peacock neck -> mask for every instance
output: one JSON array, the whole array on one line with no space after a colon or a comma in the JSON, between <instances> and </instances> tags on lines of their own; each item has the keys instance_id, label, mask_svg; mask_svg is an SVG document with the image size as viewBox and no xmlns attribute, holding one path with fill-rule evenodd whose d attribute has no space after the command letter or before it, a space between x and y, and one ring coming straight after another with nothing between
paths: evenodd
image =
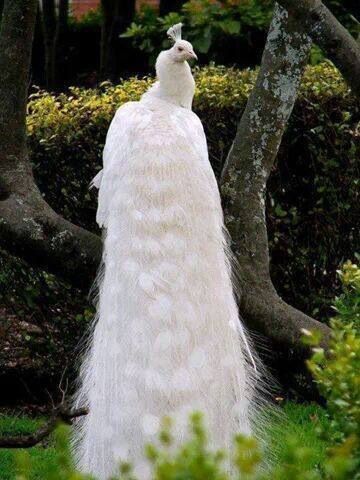
<instances>
[{"instance_id":1,"label":"peacock neck","mask_svg":"<svg viewBox=\"0 0 360 480\"><path fill-rule=\"evenodd\" d=\"M174 62L168 54L168 50L160 53L156 63L156 69L158 81L147 93L147 96L154 96L173 104L184 108L191 109L195 88L195 84L189 64L186 62Z\"/></svg>"}]
</instances>

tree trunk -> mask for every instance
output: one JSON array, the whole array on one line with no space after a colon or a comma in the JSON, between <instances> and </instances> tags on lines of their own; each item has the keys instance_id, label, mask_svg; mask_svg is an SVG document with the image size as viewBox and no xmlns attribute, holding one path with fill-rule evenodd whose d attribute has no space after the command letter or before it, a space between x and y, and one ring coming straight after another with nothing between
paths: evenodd
<instances>
[{"instance_id":1,"label":"tree trunk","mask_svg":"<svg viewBox=\"0 0 360 480\"><path fill-rule=\"evenodd\" d=\"M117 74L120 70L121 66L120 62L124 61L124 53L125 49L120 50L127 40L125 39L120 39L119 35L125 31L130 24L135 14L135 0L102 0L101 4L103 15L103 19L101 39L101 52L100 73L103 78L115 79Z\"/></svg>"},{"instance_id":2,"label":"tree trunk","mask_svg":"<svg viewBox=\"0 0 360 480\"><path fill-rule=\"evenodd\" d=\"M67 51L68 47L67 43L68 27L69 5L69 0L60 0L58 6L58 14L56 31L55 44L56 53L55 58L55 79L56 85L62 85L63 81L67 79L66 71L67 61Z\"/></svg>"},{"instance_id":3,"label":"tree trunk","mask_svg":"<svg viewBox=\"0 0 360 480\"><path fill-rule=\"evenodd\" d=\"M60 37L64 36L66 34L68 27L69 4L69 0L61 0L59 1L58 14L58 23L57 36Z\"/></svg>"},{"instance_id":4,"label":"tree trunk","mask_svg":"<svg viewBox=\"0 0 360 480\"><path fill-rule=\"evenodd\" d=\"M185 2L185 0L160 0L159 11L160 16L164 16L171 12L176 12L180 10L182 6Z\"/></svg>"},{"instance_id":5,"label":"tree trunk","mask_svg":"<svg viewBox=\"0 0 360 480\"><path fill-rule=\"evenodd\" d=\"M25 260L61 275L78 285L88 285L93 277L101 256L101 240L96 236L68 222L53 211L43 199L34 181L26 144L26 116L27 92L31 53L37 5L37 0L5 0L2 27L0 31L0 236L2 246L12 253L22 256Z\"/></svg>"},{"instance_id":6,"label":"tree trunk","mask_svg":"<svg viewBox=\"0 0 360 480\"><path fill-rule=\"evenodd\" d=\"M295 102L299 85L311 46L311 42L306 32L284 8L276 5L256 84L250 96L244 113L240 121L235 139L225 165L221 181L225 220L232 239L232 248L238 262L241 290L240 308L247 325L269 339L293 361L302 363L306 352L300 341L302 328L321 330L325 344L329 333L329 328L288 305L278 296L270 278L268 242L265 215L266 183L274 163L287 123Z\"/></svg>"},{"instance_id":7,"label":"tree trunk","mask_svg":"<svg viewBox=\"0 0 360 480\"><path fill-rule=\"evenodd\" d=\"M115 0L101 0L102 17L101 40L101 48L100 69L100 73L103 79L108 74L109 66L109 60L111 56L111 41L110 43L113 20Z\"/></svg>"},{"instance_id":8,"label":"tree trunk","mask_svg":"<svg viewBox=\"0 0 360 480\"><path fill-rule=\"evenodd\" d=\"M7 173L4 168L5 163L14 168L21 174L32 177L27 160L25 119L26 115L27 93L33 37L37 6L37 0L5 0L0 35L0 170L0 177L3 182L7 177ZM10 175L9 180L13 182Z\"/></svg>"},{"instance_id":9,"label":"tree trunk","mask_svg":"<svg viewBox=\"0 0 360 480\"><path fill-rule=\"evenodd\" d=\"M117 10L116 12L120 19L120 25L121 29L120 33L124 33L123 32L130 24L134 17L135 11L135 0L118 0L117 5Z\"/></svg>"},{"instance_id":10,"label":"tree trunk","mask_svg":"<svg viewBox=\"0 0 360 480\"><path fill-rule=\"evenodd\" d=\"M340 70L355 94L360 98L360 45L341 24L320 0L279 0L279 3L288 10L298 24L302 24L314 41L325 51L328 56Z\"/></svg>"},{"instance_id":11,"label":"tree trunk","mask_svg":"<svg viewBox=\"0 0 360 480\"><path fill-rule=\"evenodd\" d=\"M1 26L1 21L3 8L4 4L4 0L0 0L0 24Z\"/></svg>"},{"instance_id":12,"label":"tree trunk","mask_svg":"<svg viewBox=\"0 0 360 480\"><path fill-rule=\"evenodd\" d=\"M45 63L46 83L46 87L49 89L54 87L55 83L55 73L56 51L56 30L57 26L56 13L55 0L43 0L42 5L43 29L44 38L45 46Z\"/></svg>"}]
</instances>

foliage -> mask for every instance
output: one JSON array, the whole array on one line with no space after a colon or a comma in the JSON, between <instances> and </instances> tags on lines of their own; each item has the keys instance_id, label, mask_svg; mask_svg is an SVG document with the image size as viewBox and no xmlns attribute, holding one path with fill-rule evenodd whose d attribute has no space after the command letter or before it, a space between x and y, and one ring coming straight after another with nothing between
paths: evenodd
<instances>
[{"instance_id":1,"label":"foliage","mask_svg":"<svg viewBox=\"0 0 360 480\"><path fill-rule=\"evenodd\" d=\"M146 53L153 65L157 54L161 49L169 48L169 43L166 39L166 30L175 23L183 22L187 39L193 44L196 51L201 54L201 60L206 62L213 61L226 65L253 65L259 62L261 53L270 21L274 4L273 0L189 0L183 6L180 12L172 12L163 17L159 17L158 13L148 5L142 8L126 32L123 36L131 39L135 47ZM360 33L359 11L353 0L326 0L326 4L345 27L357 38ZM311 55L311 64L317 64L327 58L318 47L314 46Z\"/></svg>"},{"instance_id":2,"label":"foliage","mask_svg":"<svg viewBox=\"0 0 360 480\"><path fill-rule=\"evenodd\" d=\"M43 480L47 479L47 473L55 462L55 449L53 445L47 445L28 449L25 455L30 457L31 469L31 480ZM41 425L41 420L27 417L9 416L0 415L0 435L24 435L32 433ZM14 461L20 451L9 449L0 449L0 476L1 480L15 480L15 468Z\"/></svg>"},{"instance_id":3,"label":"foliage","mask_svg":"<svg viewBox=\"0 0 360 480\"><path fill-rule=\"evenodd\" d=\"M327 401L327 410L330 421L329 427L324 433L337 442L352 441L360 457L360 326L359 320L360 316L360 268L348 260L339 272L343 288L343 294L336 298L335 304L336 316L331 322L332 334L328 353L318 346L318 340L315 333L308 334L308 343L315 344L315 352L308 364L320 391ZM358 465L360 467L360 459Z\"/></svg>"},{"instance_id":4,"label":"foliage","mask_svg":"<svg viewBox=\"0 0 360 480\"><path fill-rule=\"evenodd\" d=\"M290 478L297 480L354 480L359 478L360 456L359 446L360 402L359 378L360 342L359 331L355 329L352 323L347 323L349 315L337 310L337 317L333 321L333 332L329 351L327 355L318 346L319 339L315 333L307 332L308 343L315 346L313 356L308 363L321 392L327 400L327 410L315 409L287 404L287 418L281 419L276 414L267 427L269 444L268 451L274 450L276 458L269 463L265 452L255 438L239 435L235 437L233 451L212 451L199 413L194 413L191 418L189 439L179 447L174 448L171 431L171 421L165 418L158 442L146 446L145 452L152 472L148 477L157 480L177 480L183 478L189 480L234 480L239 478L249 480L286 480ZM34 468L39 472L38 479L89 480L91 478L76 471L70 456L67 427L62 426L57 430L51 459L46 461L40 471L37 464L33 462L33 455L23 452L18 456L18 480L32 480ZM359 295L360 268L348 261L339 273L344 289L343 295L355 297ZM119 466L119 475L113 477L121 480L135 480L137 470L133 471L130 464L125 463ZM304 436L303 421L307 424L310 417L314 423L312 434ZM324 444L316 444L316 436L322 433ZM9 421L1 429L3 434L9 430ZM277 450L279 443L282 448L281 455ZM227 467L228 463L232 465L230 474ZM294 423L289 425L290 414ZM326 443L329 447L325 450Z\"/></svg>"},{"instance_id":5,"label":"foliage","mask_svg":"<svg viewBox=\"0 0 360 480\"><path fill-rule=\"evenodd\" d=\"M185 3L180 12L173 12L163 17L159 17L156 11L149 7L142 8L134 21L123 36L132 39L134 46L148 53L152 63L160 49L169 48L169 43L166 39L166 32L171 25L181 22L186 26L186 39L190 41L198 53L206 55L206 59L226 63L226 46L232 42L236 51L238 44L250 46L256 35L261 33L265 34L269 24L272 10L272 1L250 0L235 1L231 0L190 0Z\"/></svg>"},{"instance_id":6,"label":"foliage","mask_svg":"<svg viewBox=\"0 0 360 480\"><path fill-rule=\"evenodd\" d=\"M352 436L358 447L360 436L360 379L359 375L360 367L360 334L354 329L352 324L345 325L340 321L332 320L331 325L333 329L330 351L326 354L321 348L317 349L309 365L321 394L327 399L327 408L331 419L330 428L333 438L338 441Z\"/></svg>"},{"instance_id":7,"label":"foliage","mask_svg":"<svg viewBox=\"0 0 360 480\"><path fill-rule=\"evenodd\" d=\"M78 19L72 15L71 9L70 8L69 24L70 28L78 29L87 28L101 27L102 19L102 11L100 7L96 8L92 8Z\"/></svg>"},{"instance_id":8,"label":"foliage","mask_svg":"<svg viewBox=\"0 0 360 480\"><path fill-rule=\"evenodd\" d=\"M353 328L360 332L360 268L355 264L348 260L338 272L342 285L343 293L335 299L334 307L337 313L336 320L346 326L351 324Z\"/></svg>"},{"instance_id":9,"label":"foliage","mask_svg":"<svg viewBox=\"0 0 360 480\"><path fill-rule=\"evenodd\" d=\"M319 430L328 430L329 421L326 410L315 403L296 403L292 401L286 401L281 404L280 409L272 412L265 411L265 438L269 440L266 443L264 453L265 459L269 459L273 463L285 463L288 452L284 439L294 437L297 439L298 444L311 450L313 454L313 461L312 468L316 469L325 462L327 449L331 444L328 439L319 435Z\"/></svg>"},{"instance_id":10,"label":"foliage","mask_svg":"<svg viewBox=\"0 0 360 480\"><path fill-rule=\"evenodd\" d=\"M66 368L73 365L75 348L93 314L84 295L78 290L50 274L30 266L21 260L10 256L0 249L0 321L3 334L0 355L0 374L3 382L9 381L11 388L4 388L2 395L2 403L17 401L48 400L47 388L57 397L60 393L58 387L60 379Z\"/></svg>"},{"instance_id":11,"label":"foliage","mask_svg":"<svg viewBox=\"0 0 360 480\"><path fill-rule=\"evenodd\" d=\"M207 435L204 429L201 415L196 413L191 416L189 439L182 445L174 449L171 432L171 421L165 418L158 442L146 446L146 455L151 466L152 474L148 477L157 480L177 480L183 478L189 480L234 480L239 478L249 480L286 480L290 478L297 480L354 480L358 477L360 464L359 437L359 399L360 393L358 376L360 353L360 340L358 331L344 321L342 314L338 312L333 324L334 330L328 357L318 346L318 339L315 334L307 333L308 343L317 345L309 364L322 393L327 401L327 409L324 413L319 407L303 406L287 403L284 410L286 415L283 419L276 414L267 427L269 444L268 451L275 451L275 458L269 463L266 454L254 438L239 435L235 438L233 452L213 451L209 446ZM35 448L17 455L17 480L90 480L89 476L81 474L75 470L69 450L68 427L60 426L55 434L55 447L50 447L39 456L41 449ZM358 295L360 269L348 261L339 273L344 287L344 295L353 296ZM15 433L19 434L34 430L40 423L4 418L0 423L1 434ZM8 473L10 456L5 451L0 453L0 471L4 479L13 479ZM118 480L136 480L130 464L122 464L119 468ZM230 474L227 470L228 461L233 465ZM317 437L321 432L324 440Z\"/></svg>"},{"instance_id":12,"label":"foliage","mask_svg":"<svg viewBox=\"0 0 360 480\"><path fill-rule=\"evenodd\" d=\"M359 5L357 0L324 0L325 4L342 24L349 30L351 34L357 38L360 33L360 12Z\"/></svg>"},{"instance_id":13,"label":"foliage","mask_svg":"<svg viewBox=\"0 0 360 480\"><path fill-rule=\"evenodd\" d=\"M202 64L212 61L230 66L247 67L259 64L264 46L273 0L190 0L185 5L184 12L172 12L169 16L159 18L158 12L148 7L143 10L134 18L134 22L129 31L129 39L126 43L120 39L116 42L114 60L115 78L148 71L149 61L153 65L156 53L163 45L169 46L165 36L166 26L181 19L185 22L185 34L203 51L208 49L207 53L200 54L200 59ZM99 80L99 62L102 13L100 8L90 11L78 20L71 16L71 7L63 57L65 61L58 70L57 85L63 85L63 89L70 85L78 85L95 86ZM325 0L327 4L336 16L355 37L359 34L359 28L360 12L358 0ZM43 61L43 42L41 38L41 22L38 22L33 58L32 79L38 85L44 85ZM311 61L315 64L325 57L318 49L313 49ZM132 42L136 48L132 48Z\"/></svg>"},{"instance_id":14,"label":"foliage","mask_svg":"<svg viewBox=\"0 0 360 480\"><path fill-rule=\"evenodd\" d=\"M284 460L277 464L261 466L264 458L262 448L254 438L237 435L234 440L233 452L215 451L210 448L206 432L204 428L201 414L195 412L191 417L189 427L189 439L182 445L174 449L171 431L171 423L170 419L164 419L163 426L156 444L146 445L146 456L152 468L152 474L148 477L157 480L175 480L179 479L196 480L204 479L211 480L227 480L239 478L249 480L286 480L290 478L297 480L353 480L354 464L350 453L353 446L349 443L345 444L340 448L334 448L325 459L321 469L314 468L314 453L312 449L300 444L295 437L281 439L285 443L284 454ZM56 453L55 462L47 469L45 478L49 480L90 480L89 476L76 472L69 454L68 427L60 426L56 433ZM22 452L17 458L18 470L17 480L29 480L31 476L31 464L30 457L26 452ZM119 468L119 474L113 479L126 480L133 480L137 478L133 473L131 465L123 462ZM228 474L226 464L232 464L231 473Z\"/></svg>"}]
</instances>

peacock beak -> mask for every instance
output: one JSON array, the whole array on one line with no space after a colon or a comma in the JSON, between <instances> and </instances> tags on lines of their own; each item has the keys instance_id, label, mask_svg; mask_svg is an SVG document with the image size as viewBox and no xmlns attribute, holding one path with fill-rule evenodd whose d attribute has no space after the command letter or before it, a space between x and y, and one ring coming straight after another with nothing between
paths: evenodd
<instances>
[{"instance_id":1,"label":"peacock beak","mask_svg":"<svg viewBox=\"0 0 360 480\"><path fill-rule=\"evenodd\" d=\"M194 51L192 50L190 50L189 53L189 57L193 59L198 60L198 58Z\"/></svg>"}]
</instances>

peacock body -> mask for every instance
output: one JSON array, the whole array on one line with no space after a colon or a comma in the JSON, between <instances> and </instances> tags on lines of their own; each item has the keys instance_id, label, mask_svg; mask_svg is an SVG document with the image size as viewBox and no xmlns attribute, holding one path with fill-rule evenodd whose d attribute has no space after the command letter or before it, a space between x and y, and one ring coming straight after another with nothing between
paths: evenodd
<instances>
[{"instance_id":1,"label":"peacock body","mask_svg":"<svg viewBox=\"0 0 360 480\"><path fill-rule=\"evenodd\" d=\"M135 472L141 479L149 478L143 453L144 444L155 439L163 416L168 415L174 419L176 441L185 439L189 413L195 410L203 411L214 447L229 447L235 433L250 433L254 372L239 316L231 278L231 270L218 186L209 162L205 135L200 120L191 110L194 83L189 66L185 60L175 62L168 53L184 44L190 45L188 56L195 55L190 44L176 37L174 48L160 54L157 64L158 83L147 92L139 102L130 102L119 108L108 131L103 158L103 169L93 182L99 189L97 221L104 230L103 271L98 280L99 299L96 319L81 370L77 404L89 406L89 414L78 422L75 434L75 452L80 468L102 480L109 478L115 471L120 460L131 460L136 466Z\"/></svg>"}]
</instances>

